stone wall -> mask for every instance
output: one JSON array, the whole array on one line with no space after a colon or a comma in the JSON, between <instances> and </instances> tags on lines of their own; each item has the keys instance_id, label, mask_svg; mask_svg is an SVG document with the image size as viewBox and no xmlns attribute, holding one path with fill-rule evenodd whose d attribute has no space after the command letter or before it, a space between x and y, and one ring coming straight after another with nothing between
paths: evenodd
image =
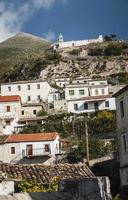
<instances>
[{"instance_id":1,"label":"stone wall","mask_svg":"<svg viewBox=\"0 0 128 200\"><path fill-rule=\"evenodd\" d=\"M41 199L45 200L49 199L47 200L111 200L110 189L109 181L107 177L100 177L96 178L90 178L72 179L68 179L60 181L59 192L55 192L39 193L20 193L15 194L11 197L12 196L0 196L0 200L23 200L41 200Z\"/></svg>"}]
</instances>

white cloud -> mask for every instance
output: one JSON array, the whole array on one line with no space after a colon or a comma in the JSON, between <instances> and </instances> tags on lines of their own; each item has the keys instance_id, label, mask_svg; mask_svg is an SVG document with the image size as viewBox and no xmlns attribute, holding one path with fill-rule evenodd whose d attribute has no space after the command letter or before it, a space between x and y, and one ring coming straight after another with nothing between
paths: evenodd
<instances>
[{"instance_id":1,"label":"white cloud","mask_svg":"<svg viewBox=\"0 0 128 200\"><path fill-rule=\"evenodd\" d=\"M63 2L65 0L29 0L23 4L23 3L18 6L14 6L16 5L13 3L6 2L3 0L0 3L0 42L1 42L8 38L12 36L17 32L23 31L22 30L22 28L25 22L31 18L34 14L36 12L40 9L42 8L45 9L51 8L53 4L59 1ZM55 34L54 32L50 30L46 35L46 38L50 40L56 39L55 38Z\"/></svg>"},{"instance_id":2,"label":"white cloud","mask_svg":"<svg viewBox=\"0 0 128 200\"><path fill-rule=\"evenodd\" d=\"M55 32L50 29L47 34L46 32L44 35L47 40L52 41L56 39L56 35Z\"/></svg>"},{"instance_id":3,"label":"white cloud","mask_svg":"<svg viewBox=\"0 0 128 200\"><path fill-rule=\"evenodd\" d=\"M33 2L36 9L37 7L37 9L42 7L45 8L50 8L53 4L53 2L54 4L56 0L33 0Z\"/></svg>"}]
</instances>

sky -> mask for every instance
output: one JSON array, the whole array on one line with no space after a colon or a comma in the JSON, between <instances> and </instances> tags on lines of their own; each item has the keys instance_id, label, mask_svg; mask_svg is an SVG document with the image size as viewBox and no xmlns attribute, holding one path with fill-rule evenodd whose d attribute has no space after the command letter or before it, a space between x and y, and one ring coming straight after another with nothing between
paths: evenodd
<instances>
[{"instance_id":1,"label":"sky","mask_svg":"<svg viewBox=\"0 0 128 200\"><path fill-rule=\"evenodd\" d=\"M0 0L0 42L1 42L12 36L16 33L21 32L25 32L29 33L54 41L58 40L59 33L62 33L65 41L72 40L78 40L96 38L100 35L108 35L113 33L117 35L118 38L123 39L128 39L128 0Z\"/></svg>"}]
</instances>

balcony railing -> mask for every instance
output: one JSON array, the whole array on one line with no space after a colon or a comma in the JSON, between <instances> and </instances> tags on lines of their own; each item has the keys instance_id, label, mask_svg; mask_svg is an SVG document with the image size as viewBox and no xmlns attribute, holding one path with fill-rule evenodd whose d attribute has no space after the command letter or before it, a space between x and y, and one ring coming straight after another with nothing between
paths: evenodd
<instances>
[{"instance_id":1,"label":"balcony railing","mask_svg":"<svg viewBox=\"0 0 128 200\"><path fill-rule=\"evenodd\" d=\"M26 149L22 150L22 157L32 157L39 156L50 155L51 154L51 150L49 149L41 148L37 148L35 149Z\"/></svg>"},{"instance_id":2,"label":"balcony railing","mask_svg":"<svg viewBox=\"0 0 128 200\"><path fill-rule=\"evenodd\" d=\"M15 118L15 113L9 112L5 112L7 113L0 112L0 118L4 119L11 118Z\"/></svg>"},{"instance_id":3,"label":"balcony railing","mask_svg":"<svg viewBox=\"0 0 128 200\"><path fill-rule=\"evenodd\" d=\"M29 148L29 150L25 149L21 151L23 152L19 154L14 157L10 162L11 163L16 163L22 159L25 158L29 158L39 156L47 156L45 155L49 156L48 155L50 156L51 154L51 150L49 149L45 150L47 149L41 148L36 148L38 149L34 149L30 150Z\"/></svg>"}]
</instances>

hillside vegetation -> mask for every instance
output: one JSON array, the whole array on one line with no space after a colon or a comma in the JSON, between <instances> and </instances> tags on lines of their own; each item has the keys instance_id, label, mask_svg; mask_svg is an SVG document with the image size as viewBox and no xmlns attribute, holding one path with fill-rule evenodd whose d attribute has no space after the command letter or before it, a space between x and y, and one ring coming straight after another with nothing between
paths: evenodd
<instances>
[{"instance_id":1,"label":"hillside vegetation","mask_svg":"<svg viewBox=\"0 0 128 200\"><path fill-rule=\"evenodd\" d=\"M24 80L42 78L48 78L52 80L56 77L60 77L64 76L73 77L83 76L91 78L108 78L109 82L114 84L119 82L120 83L128 83L128 41L105 41L101 43L90 44L86 46L60 50L54 53L50 47L51 43L50 42L41 38L28 34L20 33L15 36L11 38L0 44L0 66L1 70L0 77L0 81L7 81Z\"/></svg>"},{"instance_id":2,"label":"hillside vegetation","mask_svg":"<svg viewBox=\"0 0 128 200\"><path fill-rule=\"evenodd\" d=\"M40 60L43 59L46 50L50 47L51 43L48 41L44 39L28 34L22 33L20 33L15 36L9 39L2 43L0 43L0 67L1 71L0 76L0 80L6 80L9 78L13 80L14 79L12 78L17 79L17 77L20 73L20 71L23 75L22 79L23 77L24 79L24 71L26 74L28 70L29 75L25 76L25 78L27 78L30 76L31 76L31 71L34 71L33 66L34 68L35 62L40 63ZM38 70L39 72L40 68L40 66ZM44 63L42 62L41 62L42 64ZM12 77L11 75L12 73Z\"/></svg>"}]
</instances>

